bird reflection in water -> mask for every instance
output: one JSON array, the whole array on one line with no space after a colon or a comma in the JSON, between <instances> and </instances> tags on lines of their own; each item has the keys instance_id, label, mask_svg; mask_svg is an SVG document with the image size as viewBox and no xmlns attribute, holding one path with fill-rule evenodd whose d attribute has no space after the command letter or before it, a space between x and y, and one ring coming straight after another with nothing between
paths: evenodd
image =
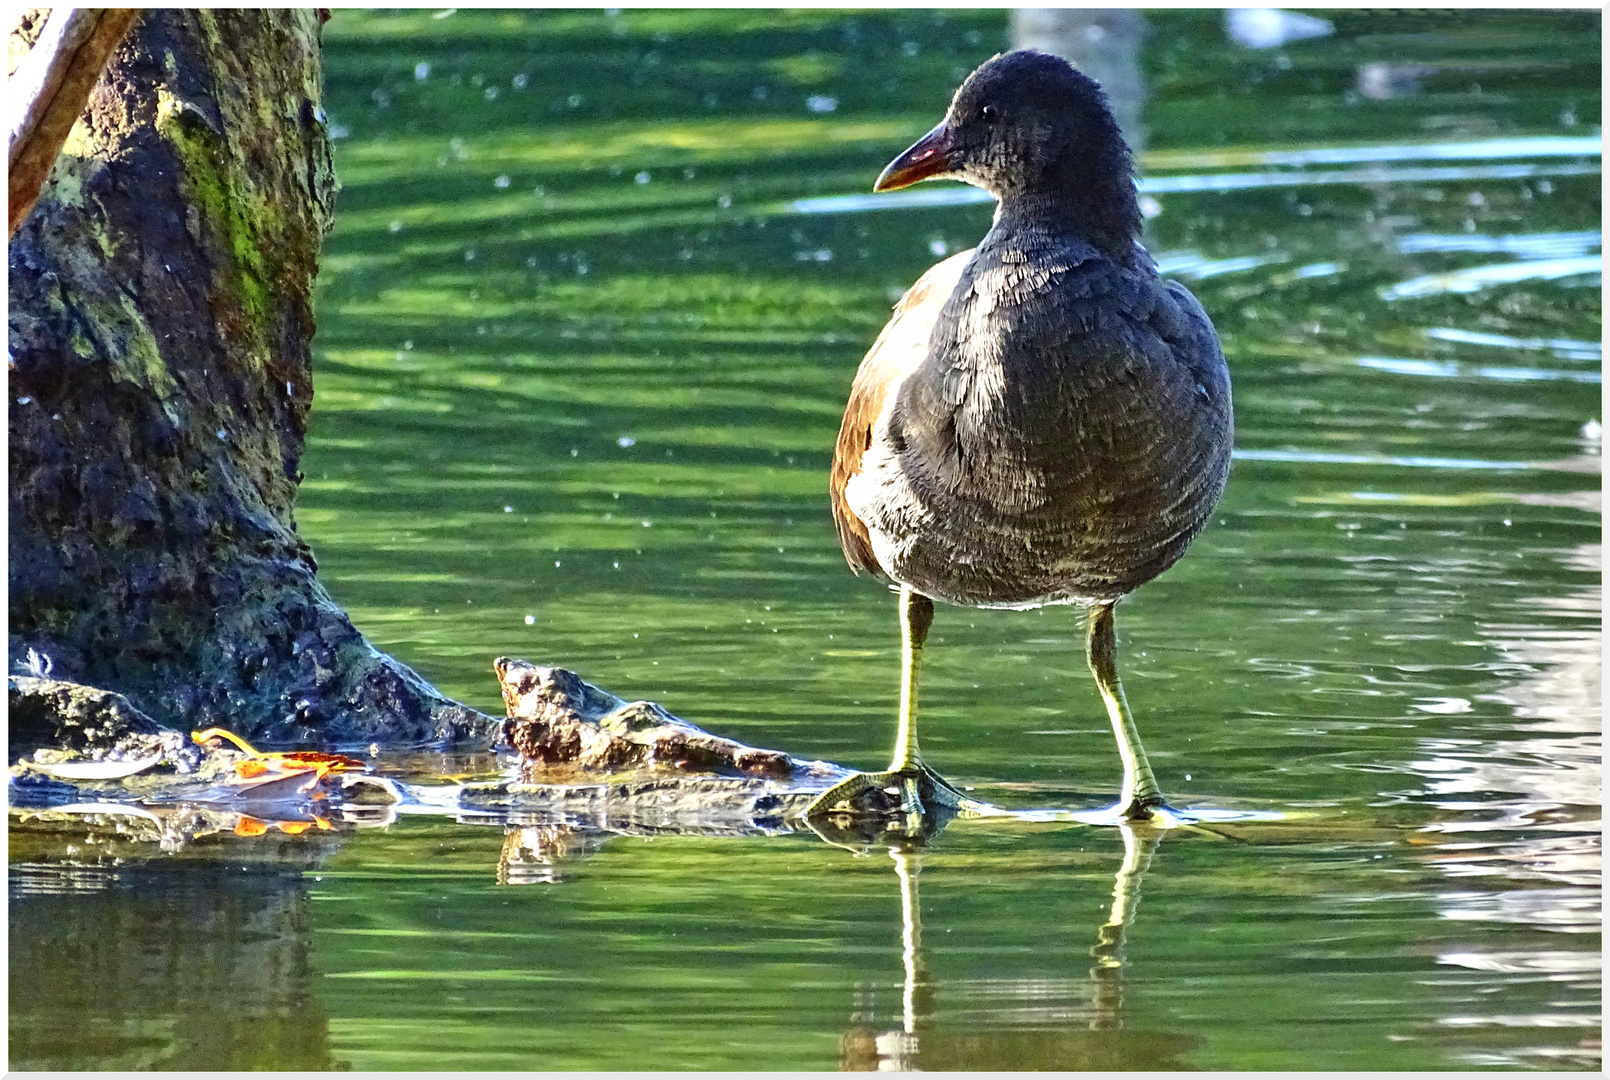
<instances>
[{"instance_id":1,"label":"bird reflection in water","mask_svg":"<svg viewBox=\"0 0 1610 1080\"><path fill-rule=\"evenodd\" d=\"M901 892L903 981L900 1026L880 1029L873 993L866 987L859 988L850 1028L841 1041L841 1069L856 1071L999 1069L1135 1069L1174 1070L1189 1067L1180 1056L1198 1042L1187 1036L1151 1031L1119 1031L1123 1026L1124 944L1139 901L1139 887L1161 839L1162 830L1142 824L1121 823L1118 827L1124 842L1124 857L1115 878L1107 920L1097 930L1088 977L1088 1003L1058 1012L1065 1018L1056 1026L959 1029L954 1018L941 1020L937 1011L938 985L927 966L922 949L922 924L918 883L926 837L902 837L888 848ZM1043 989L1024 985L1019 992L1040 999ZM1084 1022L1081 1028L1067 1023L1075 1017Z\"/></svg>"},{"instance_id":2,"label":"bird reflection in water","mask_svg":"<svg viewBox=\"0 0 1610 1080\"><path fill-rule=\"evenodd\" d=\"M1115 878L1108 920L1097 930L1097 941L1090 951L1095 962L1089 973L1095 989L1095 1013L1090 1022L1092 1031L1120 1027L1119 1011L1122 1003L1125 936L1139 902L1139 885L1150 864L1160 842L1161 832L1153 827L1120 825L1125 847L1124 859Z\"/></svg>"},{"instance_id":3,"label":"bird reflection in water","mask_svg":"<svg viewBox=\"0 0 1610 1080\"><path fill-rule=\"evenodd\" d=\"M851 1018L852 1028L843 1038L841 1067L848 1070L908 1070L917 1068L919 1046L918 1021L933 1013L934 988L921 951L921 920L916 880L921 868L919 852L890 847L889 853L894 862L901 889L902 921L902 960L904 968L901 1028L880 1033L874 1031L875 1014L863 988L858 995L863 997Z\"/></svg>"},{"instance_id":4,"label":"bird reflection in water","mask_svg":"<svg viewBox=\"0 0 1610 1080\"><path fill-rule=\"evenodd\" d=\"M562 869L563 863L595 854L614 833L600 829L551 823L540 825L507 824L497 867L497 882L503 885L555 884L565 881L571 876Z\"/></svg>"}]
</instances>

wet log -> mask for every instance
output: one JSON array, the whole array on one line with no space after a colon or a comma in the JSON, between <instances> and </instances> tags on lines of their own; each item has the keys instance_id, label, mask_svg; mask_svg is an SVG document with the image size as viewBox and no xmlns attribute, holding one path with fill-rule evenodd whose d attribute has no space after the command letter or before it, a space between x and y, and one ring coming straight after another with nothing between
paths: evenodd
<instances>
[{"instance_id":1,"label":"wet log","mask_svg":"<svg viewBox=\"0 0 1610 1080\"><path fill-rule=\"evenodd\" d=\"M501 657L494 664L508 713L499 735L520 756L513 780L464 786L457 796L457 806L499 816L513 828L560 827L568 832L649 835L655 834L748 835L787 832L804 825L831 842L858 847L896 836L928 836L945 826L949 812L911 823L898 810L898 799L875 788L856 799L856 815L804 822L805 812L820 793L852 775L852 770L827 761L799 759L782 751L756 748L704 731L652 702L623 700L562 669Z\"/></svg>"},{"instance_id":2,"label":"wet log","mask_svg":"<svg viewBox=\"0 0 1610 1080\"><path fill-rule=\"evenodd\" d=\"M54 163L36 204L9 244L9 509L10 659L12 672L112 694L162 727L185 731L218 723L269 746L419 745L490 736L496 721L442 696L412 670L372 648L319 583L313 554L297 534L293 510L311 398L312 284L337 193L320 93L319 16L312 10L150 10L118 46ZM38 20L13 32L14 57ZM11 740L11 756L33 749Z\"/></svg>"},{"instance_id":3,"label":"wet log","mask_svg":"<svg viewBox=\"0 0 1610 1080\"><path fill-rule=\"evenodd\" d=\"M671 714L656 702L623 700L563 669L502 657L493 662L508 714L500 729L501 740L519 756L512 782L467 786L459 799L463 806L502 813L517 823L604 821L641 830L730 834L783 831L784 820L799 815L820 792L850 774L847 769L825 761L800 759L778 750L756 748L705 731Z\"/></svg>"},{"instance_id":4,"label":"wet log","mask_svg":"<svg viewBox=\"0 0 1610 1080\"><path fill-rule=\"evenodd\" d=\"M508 712L500 736L520 754L520 778L527 782L552 782L572 772L618 774L649 766L691 772L810 783L844 775L844 769L826 762L798 760L781 751L755 748L706 732L647 701L626 701L591 685L567 670L501 657L493 663Z\"/></svg>"}]
</instances>

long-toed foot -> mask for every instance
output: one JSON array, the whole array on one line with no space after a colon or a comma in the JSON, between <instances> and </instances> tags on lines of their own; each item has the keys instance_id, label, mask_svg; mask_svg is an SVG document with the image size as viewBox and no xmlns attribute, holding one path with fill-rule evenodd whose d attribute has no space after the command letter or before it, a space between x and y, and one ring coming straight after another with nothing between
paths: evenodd
<instances>
[{"instance_id":1,"label":"long-toed foot","mask_svg":"<svg viewBox=\"0 0 1610 1080\"><path fill-rule=\"evenodd\" d=\"M1128 803L1122 802L1097 810L1074 814L1075 819L1087 824L1116 826L1121 824L1148 825L1158 828L1171 828L1192 823L1193 819L1189 813L1177 810L1158 798L1150 799L1133 798Z\"/></svg>"},{"instance_id":2,"label":"long-toed foot","mask_svg":"<svg viewBox=\"0 0 1610 1080\"><path fill-rule=\"evenodd\" d=\"M962 812L983 809L983 804L969 799L941 776L918 760L901 769L875 773L857 773L819 795L804 812L807 818L835 813L858 816L925 815L941 811Z\"/></svg>"}]
</instances>

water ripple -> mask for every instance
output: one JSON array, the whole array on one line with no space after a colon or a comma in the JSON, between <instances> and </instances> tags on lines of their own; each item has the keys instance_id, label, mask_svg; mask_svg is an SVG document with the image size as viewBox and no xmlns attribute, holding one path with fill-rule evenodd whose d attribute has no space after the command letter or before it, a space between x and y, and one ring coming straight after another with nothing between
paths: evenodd
<instances>
[{"instance_id":1,"label":"water ripple","mask_svg":"<svg viewBox=\"0 0 1610 1080\"><path fill-rule=\"evenodd\" d=\"M1566 339L1520 338L1500 334L1470 331L1453 328L1433 328L1425 331L1426 336L1436 340L1467 344L1535 351L1552 350L1559 358L1599 361L1602 357L1602 347L1600 342Z\"/></svg>"},{"instance_id":2,"label":"water ripple","mask_svg":"<svg viewBox=\"0 0 1610 1080\"><path fill-rule=\"evenodd\" d=\"M1484 265L1451 272L1421 276L1381 290L1380 295L1385 300L1428 297L1450 293L1471 293L1490 286L1537 280L1554 280L1577 275L1602 273L1602 255L1581 257L1535 260L1512 263Z\"/></svg>"},{"instance_id":3,"label":"water ripple","mask_svg":"<svg viewBox=\"0 0 1610 1080\"><path fill-rule=\"evenodd\" d=\"M1440 166L1280 172L1205 174L1140 178L1136 184L1138 192L1152 195L1332 185L1366 185L1447 182L1471 180L1507 180L1592 175L1603 171L1599 162L1550 165L1522 164L1479 166ZM875 194L855 194L798 199L784 205L785 212L811 214L954 206L994 202L994 197L984 190L965 185Z\"/></svg>"},{"instance_id":4,"label":"water ripple","mask_svg":"<svg viewBox=\"0 0 1610 1080\"><path fill-rule=\"evenodd\" d=\"M1345 453L1295 450L1259 449L1237 449L1232 452L1233 460L1276 462L1360 465L1383 465L1404 467L1475 470L1529 470L1549 467L1545 462L1492 461L1480 459Z\"/></svg>"},{"instance_id":5,"label":"water ripple","mask_svg":"<svg viewBox=\"0 0 1610 1080\"><path fill-rule=\"evenodd\" d=\"M1508 253L1524 259L1562 259L1584 256L1602 247L1602 233L1598 231L1564 231L1495 236L1480 234L1408 234L1398 240L1398 250L1404 254L1465 252L1474 253Z\"/></svg>"},{"instance_id":6,"label":"water ripple","mask_svg":"<svg viewBox=\"0 0 1610 1080\"><path fill-rule=\"evenodd\" d=\"M1511 367L1474 367L1451 361L1435 361L1382 357L1361 357L1356 360L1357 366L1404 375L1446 378L1471 377L1508 381L1537 381L1558 380L1600 385L1603 376L1597 371L1577 371Z\"/></svg>"}]
</instances>

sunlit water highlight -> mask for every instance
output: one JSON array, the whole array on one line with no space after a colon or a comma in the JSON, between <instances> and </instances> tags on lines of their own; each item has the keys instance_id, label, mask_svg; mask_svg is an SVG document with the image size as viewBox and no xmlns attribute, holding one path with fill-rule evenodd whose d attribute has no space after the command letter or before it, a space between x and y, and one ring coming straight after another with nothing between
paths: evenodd
<instances>
[{"instance_id":1,"label":"sunlit water highlight","mask_svg":"<svg viewBox=\"0 0 1610 1080\"><path fill-rule=\"evenodd\" d=\"M1396 162L1420 160L1488 160L1514 158L1602 157L1602 139L1553 137L1407 146L1334 147L1303 150L1159 155L1155 165L1170 168L1257 164L1275 166ZM1146 195L1348 184L1423 183L1446 181L1517 179L1599 174L1603 169L1599 161L1557 165L1524 164L1456 167L1406 167L1348 170L1140 176L1136 189ZM991 194L965 185L867 195L846 195L795 200L789 208L798 213L837 213L904 208L952 206L994 202Z\"/></svg>"}]
</instances>

